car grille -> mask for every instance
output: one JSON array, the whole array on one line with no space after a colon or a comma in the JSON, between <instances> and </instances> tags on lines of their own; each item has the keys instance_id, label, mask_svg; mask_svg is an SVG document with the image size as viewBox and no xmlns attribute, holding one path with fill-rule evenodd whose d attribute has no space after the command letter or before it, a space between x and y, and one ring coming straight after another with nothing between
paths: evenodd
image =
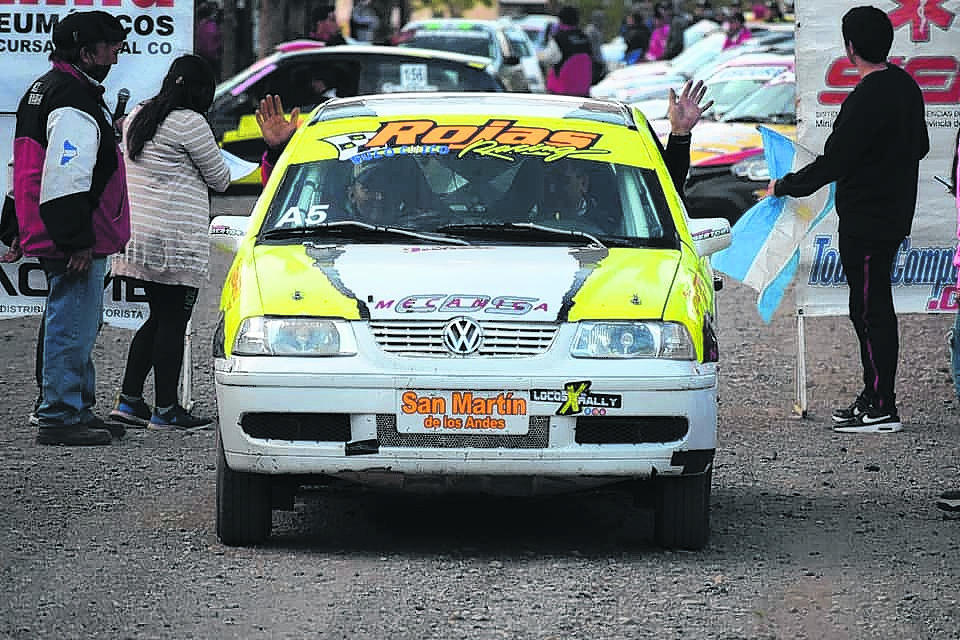
<instances>
[{"instance_id":1,"label":"car grille","mask_svg":"<svg viewBox=\"0 0 960 640\"><path fill-rule=\"evenodd\" d=\"M687 433L689 429L687 417L658 417L640 416L608 417L581 416L577 418L575 440L579 444L633 444L673 442L682 439Z\"/></svg>"},{"instance_id":2,"label":"car grille","mask_svg":"<svg viewBox=\"0 0 960 640\"><path fill-rule=\"evenodd\" d=\"M556 324L549 323L484 321L479 323L483 331L483 343L479 350L467 357L532 357L546 352L552 343L558 328ZM442 334L446 321L381 321L370 321L370 327L377 343L384 352L404 357L465 357L450 353L443 345Z\"/></svg>"},{"instance_id":3,"label":"car grille","mask_svg":"<svg viewBox=\"0 0 960 640\"><path fill-rule=\"evenodd\" d=\"M396 428L396 417L391 414L378 414L376 419L378 440L381 446L388 447L443 448L462 448L479 449L496 448L519 449L537 449L548 448L550 416L530 416L528 433L524 435L460 434L415 434L399 433Z\"/></svg>"}]
</instances>

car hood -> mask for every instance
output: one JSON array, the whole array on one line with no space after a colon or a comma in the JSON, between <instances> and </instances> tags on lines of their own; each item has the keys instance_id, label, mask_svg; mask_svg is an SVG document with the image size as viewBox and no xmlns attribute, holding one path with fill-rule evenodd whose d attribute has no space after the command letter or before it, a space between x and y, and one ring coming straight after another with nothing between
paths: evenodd
<instances>
[{"instance_id":1,"label":"car hood","mask_svg":"<svg viewBox=\"0 0 960 640\"><path fill-rule=\"evenodd\" d=\"M609 318L661 319L680 260L680 251L657 249L613 249L576 247L340 245L303 245L257 245L253 255L262 311L265 315L300 315L382 320L440 320L466 314L491 319L551 322Z\"/></svg>"}]
</instances>

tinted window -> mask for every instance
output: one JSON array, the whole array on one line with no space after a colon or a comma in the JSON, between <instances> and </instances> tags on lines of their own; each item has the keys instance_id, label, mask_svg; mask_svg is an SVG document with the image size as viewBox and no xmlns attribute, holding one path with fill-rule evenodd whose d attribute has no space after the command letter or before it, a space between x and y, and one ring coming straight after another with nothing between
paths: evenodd
<instances>
[{"instance_id":1,"label":"tinted window","mask_svg":"<svg viewBox=\"0 0 960 640\"><path fill-rule=\"evenodd\" d=\"M470 55L496 58L496 45L490 34L478 31L448 32L430 32L424 31L415 33L403 42L401 46L415 47L460 53Z\"/></svg>"},{"instance_id":2,"label":"tinted window","mask_svg":"<svg viewBox=\"0 0 960 640\"><path fill-rule=\"evenodd\" d=\"M727 122L741 121L746 122L764 122L776 124L796 124L796 97L795 82L776 82L765 86L744 98L733 106L721 120Z\"/></svg>"},{"instance_id":3,"label":"tinted window","mask_svg":"<svg viewBox=\"0 0 960 640\"><path fill-rule=\"evenodd\" d=\"M521 58L528 57L535 55L531 49L529 39L519 33L508 31L507 35L513 54Z\"/></svg>"},{"instance_id":4,"label":"tinted window","mask_svg":"<svg viewBox=\"0 0 960 640\"><path fill-rule=\"evenodd\" d=\"M364 60L360 81L360 95L414 91L499 91L499 84L492 76L482 69L438 59L416 58L407 59L389 56L385 56Z\"/></svg>"}]
</instances>

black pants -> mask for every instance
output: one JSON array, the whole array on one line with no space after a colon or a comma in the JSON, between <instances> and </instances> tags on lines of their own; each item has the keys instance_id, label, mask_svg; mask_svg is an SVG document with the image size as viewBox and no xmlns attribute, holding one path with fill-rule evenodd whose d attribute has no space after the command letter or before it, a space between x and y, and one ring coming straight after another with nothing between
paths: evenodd
<instances>
[{"instance_id":1,"label":"black pants","mask_svg":"<svg viewBox=\"0 0 960 640\"><path fill-rule=\"evenodd\" d=\"M898 321L895 313L891 283L891 273L894 259L902 240L890 245L871 243L844 235L839 236L839 253L849 287L849 314L859 342L864 384L864 395L880 409L895 410L895 382L899 353Z\"/></svg>"},{"instance_id":2,"label":"black pants","mask_svg":"<svg viewBox=\"0 0 960 640\"><path fill-rule=\"evenodd\" d=\"M150 312L149 317L136 333L130 345L121 392L127 396L141 397L146 379L152 368L154 373L155 401L157 407L167 407L177 403L177 389L183 358L185 331L198 295L198 289L194 287L162 284L130 279L130 285L142 287L146 294Z\"/></svg>"}]
</instances>

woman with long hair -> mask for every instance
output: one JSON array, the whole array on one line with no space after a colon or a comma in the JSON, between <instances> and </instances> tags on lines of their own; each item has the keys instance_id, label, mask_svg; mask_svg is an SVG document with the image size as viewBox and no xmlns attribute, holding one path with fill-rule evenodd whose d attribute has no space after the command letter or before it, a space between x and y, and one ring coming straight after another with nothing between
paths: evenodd
<instances>
[{"instance_id":1,"label":"woman with long hair","mask_svg":"<svg viewBox=\"0 0 960 640\"><path fill-rule=\"evenodd\" d=\"M213 100L215 81L211 67L201 56L185 55L174 59L158 94L135 107L123 123L123 136L131 215L131 239L124 254L115 258L112 267L113 274L126 277L145 291L151 314L131 341L121 389L110 418L132 425L158 429L190 429L210 424L212 419L194 416L178 402L177 394L185 333L199 290L207 277L209 246L207 236L210 208L208 188L222 193L230 184L230 174L205 115ZM155 407L151 408L143 398L144 383L151 369L154 373Z\"/></svg>"}]
</instances>

